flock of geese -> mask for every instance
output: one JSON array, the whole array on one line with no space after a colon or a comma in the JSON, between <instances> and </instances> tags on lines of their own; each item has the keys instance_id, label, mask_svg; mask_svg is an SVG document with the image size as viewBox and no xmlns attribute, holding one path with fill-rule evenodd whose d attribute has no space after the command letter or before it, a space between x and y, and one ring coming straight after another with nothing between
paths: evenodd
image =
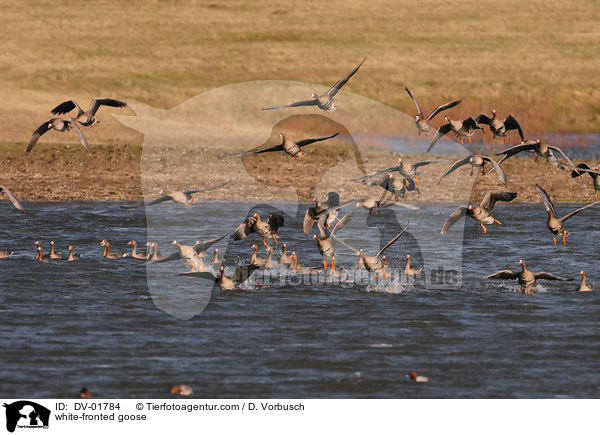
<instances>
[{"instance_id":1,"label":"flock of geese","mask_svg":"<svg viewBox=\"0 0 600 435\"><path fill-rule=\"evenodd\" d=\"M151 263L159 263L182 259L191 269L183 275L213 280L223 290L239 289L241 284L258 268L273 268L274 261L287 266L292 273L313 274L324 272L339 277L340 271L336 269L335 242L339 243L354 252L358 258L356 268L364 268L378 279L385 279L388 260L383 253L405 233L405 229L394 236L375 255L366 255L363 249L352 246L341 238L338 234L354 215L354 211L338 217L343 208L352 204L366 209L371 213L393 205L416 208L400 201L400 195L406 200L407 192L419 191L419 168L448 160L431 160L412 162L400 158L397 165L352 180L383 188L392 195L392 199L383 199L385 195L341 202L338 193L330 192L324 202L314 198L314 205L306 210L302 231L308 237L316 223L317 234L312 236L323 259L323 268L302 266L295 250L288 254L286 243L282 243L282 248L277 260L273 258L275 252L268 242L279 246L278 229L284 225L284 215L271 212L265 221L258 212L246 218L236 229L210 240L196 241L194 245L185 245L176 240L171 243L177 250L168 256L161 256L157 242L146 242L147 251L140 251L135 240L128 241L132 252L113 252L109 240L101 240L102 256L107 259L129 257ZM575 165L563 151L539 140L526 140L520 122L510 113L502 120L493 109L490 117L484 113L459 120L444 116L445 123L437 129L426 151L428 154L443 135L451 135L462 144L465 137L471 144L471 137L487 125L493 136L503 138L505 145L510 131L517 131L521 142L498 153L501 157L497 162L494 157L474 152L451 163L438 181L438 185L451 173L466 165L470 166L470 176L478 169L482 175L495 171L500 182L506 187L508 181L501 164L509 158L523 152L532 153L536 159L543 158L562 170L570 170L572 178L587 174L592 178L595 201L559 217L549 195L540 185L536 187L548 216L547 225L556 246L558 236L566 246L565 222L577 214L600 203L597 194L600 189L600 166L591 166L586 163ZM94 98L85 112L74 100L63 101L51 110L52 115L66 115L75 111L71 116L62 118L54 117L40 125L33 133L26 149L28 154L43 135L52 129L61 132L75 130L83 147L88 151L88 144L80 126L91 128L99 124L96 114L101 106L125 107L127 103L111 98ZM248 264L237 267L231 277L227 276L216 248L211 262L220 269L217 275L206 265L207 249L232 234L234 242L243 240L255 234L260 237L268 253L268 258L259 257L257 243L251 245L252 254ZM448 217L440 232L444 236L456 222L466 215L478 222L485 234L489 225L502 223L491 214L497 202L511 202L518 196L517 192L498 190L486 192L479 203L459 207ZM330 114L340 106L333 98L364 63L364 58L361 63L336 83L324 94L313 93L310 99L262 110L275 110L304 106L315 106ZM521 271L501 270L485 278L518 280L523 293L534 293L535 280L573 280L544 272L532 272L526 268L524 260L519 260ZM292 157L304 159L302 147L335 138L339 131L322 137L295 140L280 133L281 144L240 153L235 156L275 152L284 152ZM125 209L136 209L170 201L190 206L195 203L194 194L224 187L226 183L214 186L166 193L152 201L133 206L120 206ZM409 89L404 88L416 106L415 124L418 134L429 135L432 130L431 121L439 114L460 105L460 99L435 107L426 118L420 105ZM68 256L54 250L54 242L50 243L50 253L44 254L41 242L36 241L35 261L48 262L59 260L74 261L83 258L69 245ZM22 212L27 212L5 186L0 186L0 194ZM410 253L405 260L404 274L412 276L422 273L422 269L412 265ZM580 291L592 290L582 269ZM0 258L10 258L14 252L0 250Z\"/></svg>"}]
</instances>

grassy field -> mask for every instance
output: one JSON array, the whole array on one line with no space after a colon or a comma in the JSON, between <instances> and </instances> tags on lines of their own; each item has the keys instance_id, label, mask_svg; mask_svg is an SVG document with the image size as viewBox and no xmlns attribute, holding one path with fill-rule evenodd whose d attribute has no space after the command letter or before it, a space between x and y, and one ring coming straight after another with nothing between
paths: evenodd
<instances>
[{"instance_id":1,"label":"grassy field","mask_svg":"<svg viewBox=\"0 0 600 435\"><path fill-rule=\"evenodd\" d=\"M367 62L345 89L411 113L415 107L402 88L409 86L426 110L450 99L461 98L465 101L455 112L465 116L497 108L500 115L514 113L528 132L593 131L600 128L600 27L600 8L595 0L569 2L550 0L515 1L443 2L426 0L388 1L265 1L257 3L242 1L113 1L79 2L67 0L59 3L46 1L29 2L1 1L3 48L0 54L0 99L0 144L25 144L34 129L50 115L48 110L65 98L75 98L85 104L95 95L137 100L161 108L169 108L209 89L236 82L270 79L302 81L330 85L367 56ZM106 110L103 127L85 131L91 144L141 144L144 137L113 120ZM54 134L43 138L46 142L65 141L64 136Z\"/></svg>"}]
</instances>

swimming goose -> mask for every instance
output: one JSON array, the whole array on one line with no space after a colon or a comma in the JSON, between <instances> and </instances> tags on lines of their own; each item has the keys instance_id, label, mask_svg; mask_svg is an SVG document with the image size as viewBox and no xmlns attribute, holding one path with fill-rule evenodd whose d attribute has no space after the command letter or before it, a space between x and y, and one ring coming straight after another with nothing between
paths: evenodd
<instances>
[{"instance_id":1,"label":"swimming goose","mask_svg":"<svg viewBox=\"0 0 600 435\"><path fill-rule=\"evenodd\" d=\"M61 103L51 110L51 114L60 115L65 114L76 108L77 110L77 114L73 119L82 125L90 127L97 125L101 122L94 117L97 111L102 105L106 106L119 108L128 106L126 103L115 99L107 98L93 98L91 101L87 111L83 111L82 109L75 100L68 100Z\"/></svg>"},{"instance_id":2,"label":"swimming goose","mask_svg":"<svg viewBox=\"0 0 600 435\"><path fill-rule=\"evenodd\" d=\"M269 152L283 151L290 156L295 160L297 157L301 157L304 161L304 155L301 148L316 142L328 140L339 135L339 133L332 134L332 135L315 138L311 138L295 141L287 137L281 132L279 136L282 142L276 145L257 150L254 150L232 155L238 157L253 154L259 154Z\"/></svg>"},{"instance_id":3,"label":"swimming goose","mask_svg":"<svg viewBox=\"0 0 600 435\"><path fill-rule=\"evenodd\" d=\"M379 258L387 248L388 248L394 243L405 233L406 229L404 229L379 250L375 256L366 256L363 249L357 250L339 238L334 235L334 238L348 248L353 251L363 260L365 268L370 272L374 273L376 278L380 279L377 273L382 272L383 279L386 279L385 269L387 264L387 258L383 255L380 260Z\"/></svg>"},{"instance_id":4,"label":"swimming goose","mask_svg":"<svg viewBox=\"0 0 600 435\"><path fill-rule=\"evenodd\" d=\"M4 186L0 185L0 195L4 198L8 199L13 205L14 207L23 212L26 213L26 211L25 210L12 194L11 191Z\"/></svg>"},{"instance_id":5,"label":"swimming goose","mask_svg":"<svg viewBox=\"0 0 600 435\"><path fill-rule=\"evenodd\" d=\"M190 386L182 384L180 385L175 385L171 387L170 393L173 394L178 394L182 396L188 396L194 394L193 390Z\"/></svg>"},{"instance_id":6,"label":"swimming goose","mask_svg":"<svg viewBox=\"0 0 600 435\"><path fill-rule=\"evenodd\" d=\"M120 258L128 256L128 253L124 252L111 252L111 246L109 242L105 239L100 242L101 247L102 246L104 247L102 256L106 258L113 259Z\"/></svg>"},{"instance_id":7,"label":"swimming goose","mask_svg":"<svg viewBox=\"0 0 600 435\"><path fill-rule=\"evenodd\" d=\"M256 244L252 244L250 249L253 249L253 253L250 260L250 264L253 265L261 267L266 265L266 260L258 255L258 248Z\"/></svg>"},{"instance_id":8,"label":"swimming goose","mask_svg":"<svg viewBox=\"0 0 600 435\"><path fill-rule=\"evenodd\" d=\"M290 264L289 269L294 272L302 274L314 274L320 272L314 267L306 267L300 264L299 263L297 252L293 251L291 256L292 260Z\"/></svg>"},{"instance_id":9,"label":"swimming goose","mask_svg":"<svg viewBox=\"0 0 600 435\"><path fill-rule=\"evenodd\" d=\"M48 254L43 254L41 246L38 245L37 249L36 250L36 255L34 259L35 260L43 262L50 262L51 260L50 255Z\"/></svg>"},{"instance_id":10,"label":"swimming goose","mask_svg":"<svg viewBox=\"0 0 600 435\"><path fill-rule=\"evenodd\" d=\"M185 247L184 248L185 253L189 252L188 248L192 249L196 255L200 258L204 258L207 254L204 252L211 246L217 243L224 238L230 235L230 232L216 238L210 240L204 241L197 240L193 246L185 246L180 244L181 247ZM178 251L169 255L156 260L151 260L151 263L159 263L182 259L181 251L179 248ZM158 244L156 244L156 251L158 251ZM189 255L192 256L191 252Z\"/></svg>"},{"instance_id":11,"label":"swimming goose","mask_svg":"<svg viewBox=\"0 0 600 435\"><path fill-rule=\"evenodd\" d=\"M259 268L257 265L247 265L236 268L234 278L231 279L226 276L223 266L220 266L220 273L218 277L216 277L210 272L190 272L179 274L181 275L198 277L211 280L214 280L222 291L235 290L239 289L238 284L240 284L247 280L253 272Z\"/></svg>"},{"instance_id":12,"label":"swimming goose","mask_svg":"<svg viewBox=\"0 0 600 435\"><path fill-rule=\"evenodd\" d=\"M484 196L479 205L475 205L469 204L467 207L463 206L458 207L448 218L444 224L440 234L445 235L452 225L454 225L458 220L466 215L480 223L484 234L488 231L484 224L490 225L495 222L501 225L501 222L494 218L491 213L497 201L510 202L517 197L518 193L514 192L498 191L487 191Z\"/></svg>"},{"instance_id":13,"label":"swimming goose","mask_svg":"<svg viewBox=\"0 0 600 435\"><path fill-rule=\"evenodd\" d=\"M219 252L217 248L215 248L213 258L213 264L217 264L222 262L224 260L221 258L219 258Z\"/></svg>"},{"instance_id":14,"label":"swimming goose","mask_svg":"<svg viewBox=\"0 0 600 435\"><path fill-rule=\"evenodd\" d=\"M511 280L518 279L518 281L521 286L521 290L523 294L535 294L534 288L536 279L568 281L572 281L572 278L564 278L545 272L534 273L527 269L524 261L520 259L519 263L522 267L522 272L514 272L511 270L503 270L487 276L484 278L489 279L496 279Z\"/></svg>"},{"instance_id":15,"label":"swimming goose","mask_svg":"<svg viewBox=\"0 0 600 435\"><path fill-rule=\"evenodd\" d=\"M68 249L69 251L69 255L67 259L67 261L72 261L79 260L82 258L81 254L75 254L74 252L74 248L71 244Z\"/></svg>"},{"instance_id":16,"label":"swimming goose","mask_svg":"<svg viewBox=\"0 0 600 435\"><path fill-rule=\"evenodd\" d=\"M522 129L516 118L511 113L503 120L496 118L496 110L492 109L492 118L483 113L480 114L474 117L478 124L487 124L489 126L494 138L496 136L503 137L505 145L506 143L506 137L509 130L517 130L519 134L521 141L524 141L524 137Z\"/></svg>"},{"instance_id":17,"label":"swimming goose","mask_svg":"<svg viewBox=\"0 0 600 435\"><path fill-rule=\"evenodd\" d=\"M478 129L483 130L474 118L470 117L462 121L458 120L452 120L448 117L444 116L446 123L439 127L434 136L426 152L429 153L439 139L450 132L454 132L455 137L459 139L461 144L463 144L463 137L467 137L470 144L471 142L471 137L475 130Z\"/></svg>"},{"instance_id":18,"label":"swimming goose","mask_svg":"<svg viewBox=\"0 0 600 435\"><path fill-rule=\"evenodd\" d=\"M152 261L156 261L161 259L165 257L159 253L158 243L152 242L148 242L144 245L148 247L147 260Z\"/></svg>"},{"instance_id":19,"label":"swimming goose","mask_svg":"<svg viewBox=\"0 0 600 435\"><path fill-rule=\"evenodd\" d=\"M437 184L439 185L444 178L451 173L462 166L469 164L471 165L469 176L473 176L473 168L479 167L481 170L481 175L485 175L485 164L490 163L497 172L500 182L507 186L506 174L505 174L497 162L494 161L491 157L483 155L477 154L473 154L465 158L461 159L454 162L448 169L440 179Z\"/></svg>"},{"instance_id":20,"label":"swimming goose","mask_svg":"<svg viewBox=\"0 0 600 435\"><path fill-rule=\"evenodd\" d=\"M383 173L396 171L400 173L403 177L407 179L407 186L409 179L414 179L418 187L418 177L419 173L416 171L420 167L425 166L433 163L446 161L449 159L443 159L423 161L416 162L412 164L404 159L398 157L398 165L384 169L368 175L356 179L352 179L352 181L364 181L370 178L375 177Z\"/></svg>"},{"instance_id":21,"label":"swimming goose","mask_svg":"<svg viewBox=\"0 0 600 435\"><path fill-rule=\"evenodd\" d=\"M417 267L411 266L411 258L410 254L407 254L406 259L406 263L404 271L404 274L407 275L412 276L420 274L422 272L422 268L421 267Z\"/></svg>"},{"instance_id":22,"label":"swimming goose","mask_svg":"<svg viewBox=\"0 0 600 435\"><path fill-rule=\"evenodd\" d=\"M591 291L593 290L593 286L590 284L586 284L586 275L584 271L582 269L579 274L580 274L582 278L578 291L584 292L587 291Z\"/></svg>"},{"instance_id":23,"label":"swimming goose","mask_svg":"<svg viewBox=\"0 0 600 435\"><path fill-rule=\"evenodd\" d=\"M549 230L553 235L553 239L555 246L557 243L556 236L563 236L563 245L566 245L566 232L562 224L571 217L588 208L600 203L600 200L575 210L559 219L558 217L555 208L547 192L540 186L536 183L536 188L545 206L546 212L548 213L547 226Z\"/></svg>"},{"instance_id":24,"label":"swimming goose","mask_svg":"<svg viewBox=\"0 0 600 435\"><path fill-rule=\"evenodd\" d=\"M13 251L0 250L0 258L10 258L14 253Z\"/></svg>"},{"instance_id":25,"label":"swimming goose","mask_svg":"<svg viewBox=\"0 0 600 435\"><path fill-rule=\"evenodd\" d=\"M50 254L49 254L51 259L62 259L62 254L59 252L55 252L55 245L53 241L50 242L51 246Z\"/></svg>"},{"instance_id":26,"label":"swimming goose","mask_svg":"<svg viewBox=\"0 0 600 435\"><path fill-rule=\"evenodd\" d=\"M127 243L128 245L132 245L132 250L131 257L133 258L145 260L148 258L148 254L146 252L142 251L137 252L137 242L134 240L132 240Z\"/></svg>"},{"instance_id":27,"label":"swimming goose","mask_svg":"<svg viewBox=\"0 0 600 435\"><path fill-rule=\"evenodd\" d=\"M282 264L290 264L291 262L291 256L289 255L287 255L287 246L284 242L282 253L279 259L279 263Z\"/></svg>"},{"instance_id":28,"label":"swimming goose","mask_svg":"<svg viewBox=\"0 0 600 435\"><path fill-rule=\"evenodd\" d=\"M332 99L339 91L358 70L362 65L366 59L366 57L360 64L344 77L337 82L325 93L321 95L314 93L311 94L311 99L295 102L288 105L274 107L264 108L261 110L274 110L291 107L306 106L315 106L329 113L335 111L339 104Z\"/></svg>"},{"instance_id":29,"label":"swimming goose","mask_svg":"<svg viewBox=\"0 0 600 435\"><path fill-rule=\"evenodd\" d=\"M88 388L84 387L80 390L79 397L84 399L88 399L92 398L92 396Z\"/></svg>"},{"instance_id":30,"label":"swimming goose","mask_svg":"<svg viewBox=\"0 0 600 435\"><path fill-rule=\"evenodd\" d=\"M233 234L233 238L235 241L245 239L250 234L256 232L263 240L263 244L267 247L266 239L272 237L276 244L278 244L278 240L276 236L278 229L284 225L284 216L280 213L270 213L267 221L262 221L259 213L257 211L254 215L247 218L240 224Z\"/></svg>"},{"instance_id":31,"label":"swimming goose","mask_svg":"<svg viewBox=\"0 0 600 435\"><path fill-rule=\"evenodd\" d=\"M268 269L272 269L273 267L273 261L272 263L273 257L273 253L274 251L272 247L267 247L266 250L268 252L268 256L264 265L265 268Z\"/></svg>"},{"instance_id":32,"label":"swimming goose","mask_svg":"<svg viewBox=\"0 0 600 435\"><path fill-rule=\"evenodd\" d=\"M417 109L417 114L415 117L415 123L418 130L418 134L420 137L421 131L427 135L430 133L431 127L428 123L440 112L449 109L456 106L461 103L462 100L457 100L441 105L437 107L431 112L427 118L425 118L422 110L419 104L410 91L406 86L405 88L406 92L407 92L415 104Z\"/></svg>"},{"instance_id":33,"label":"swimming goose","mask_svg":"<svg viewBox=\"0 0 600 435\"><path fill-rule=\"evenodd\" d=\"M354 212L350 212L343 217L333 228L328 236L325 229L320 227L320 235L313 235L313 237L317 242L318 248L323 260L323 269L327 269L327 259L331 259L335 254L333 238L336 233L343 228L343 226L351 220L353 216Z\"/></svg>"},{"instance_id":34,"label":"swimming goose","mask_svg":"<svg viewBox=\"0 0 600 435\"><path fill-rule=\"evenodd\" d=\"M591 167L585 163L581 163L576 166L579 170L573 170L571 173L571 177L574 178L578 177L584 173L582 172L587 172L590 176L592 178L595 198L596 202L598 199L598 191L600 191L600 165L595 166Z\"/></svg>"},{"instance_id":35,"label":"swimming goose","mask_svg":"<svg viewBox=\"0 0 600 435\"><path fill-rule=\"evenodd\" d=\"M26 149L26 153L28 153L34 148L40 137L50 130L53 129L60 132L70 131L71 127L75 130L79 137L81 145L89 152L88 144L86 139L76 122L75 122L70 118L66 119L52 118L39 126L33 133Z\"/></svg>"},{"instance_id":36,"label":"swimming goose","mask_svg":"<svg viewBox=\"0 0 600 435\"><path fill-rule=\"evenodd\" d=\"M427 377L418 375L416 371L410 371L407 377L412 381L421 383L422 382L424 383L429 381L429 377L428 379Z\"/></svg>"},{"instance_id":37,"label":"swimming goose","mask_svg":"<svg viewBox=\"0 0 600 435\"><path fill-rule=\"evenodd\" d=\"M559 148L540 141L540 139L536 140L529 140L520 144L511 147L495 155L503 155L503 157L497 162L500 164L509 158L521 152L529 152L535 155L535 161L537 161L539 157L548 159L552 157L556 158L553 153L556 152L560 153L567 161L572 168L574 165L567 155Z\"/></svg>"},{"instance_id":38,"label":"swimming goose","mask_svg":"<svg viewBox=\"0 0 600 435\"><path fill-rule=\"evenodd\" d=\"M119 206L123 209L138 209L142 207L155 205L156 204L171 200L177 203L183 204L187 206L191 206L191 203L198 203L198 201L192 197L193 194L203 192L214 190L224 186L230 182L226 182L221 184L207 188L191 189L184 191L175 191L160 197L149 202L134 206ZM160 195L164 193L163 191L160 191Z\"/></svg>"}]
</instances>

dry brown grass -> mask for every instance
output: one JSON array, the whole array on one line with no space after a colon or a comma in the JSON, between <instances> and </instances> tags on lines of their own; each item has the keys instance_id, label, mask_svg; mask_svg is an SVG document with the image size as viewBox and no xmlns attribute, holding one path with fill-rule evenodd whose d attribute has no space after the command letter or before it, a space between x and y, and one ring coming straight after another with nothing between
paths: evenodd
<instances>
[{"instance_id":1,"label":"dry brown grass","mask_svg":"<svg viewBox=\"0 0 600 435\"><path fill-rule=\"evenodd\" d=\"M429 0L387 1L264 1L257 4L240 0L222 1L111 1L71 2L2 2L2 51L0 55L1 87L0 142L25 144L34 128L49 117L49 108L70 96L84 102L97 95L134 99L166 109L209 89L235 82L269 79L294 80L330 85L367 55L368 60L346 89L411 113L415 109L402 88L409 85L426 109L452 98L464 98L456 113L463 115L498 109L499 114L514 113L529 131L592 131L600 126L600 83L597 78L600 67L600 11L595 0L572 2L549 0L516 1L442 2ZM120 125L105 112L103 128L86 131L90 143L114 144L141 143L142 135ZM48 135L47 142L66 141L61 135Z\"/></svg>"}]
</instances>

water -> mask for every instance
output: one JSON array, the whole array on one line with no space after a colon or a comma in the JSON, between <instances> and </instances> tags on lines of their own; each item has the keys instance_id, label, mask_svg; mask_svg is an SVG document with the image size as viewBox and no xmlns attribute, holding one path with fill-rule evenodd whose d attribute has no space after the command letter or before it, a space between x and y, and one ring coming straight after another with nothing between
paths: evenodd
<instances>
[{"instance_id":1,"label":"water","mask_svg":"<svg viewBox=\"0 0 600 435\"><path fill-rule=\"evenodd\" d=\"M573 278L584 268L592 281L598 280L599 231L595 223L600 210L588 210L567 222L568 246L554 246L545 225L545 213L541 204L498 204L494 214L505 226L492 225L484 237L478 224L469 220L464 227L461 221L444 237L439 235L440 226L456 204L419 204L419 211L385 209L382 217L358 211L351 224L338 235L372 253L406 224L409 232L385 254L392 260L388 273L394 276L409 251L415 263L428 269L460 270L458 279L441 285L372 283L348 287L333 283L277 285L266 288L249 285L246 291L222 292L215 288L206 309L185 321L156 307L186 314L186 303L202 294L197 280L177 276L187 268L179 261L147 269L134 259L106 260L101 257L100 239L109 238L115 250L125 250L129 239L144 243L147 233L160 242L162 254L173 251L167 241L177 237L190 244L196 238L216 237L251 212L254 204L213 202L187 207L169 204L153 207L146 226L146 213L121 210L116 202L77 202L69 203L23 203L30 213L22 216L1 202L0 248L17 251L12 259L0 261L0 303L2 364L0 368L0 397L74 398L84 385L98 398L168 397L170 385L184 383L193 386L197 397L322 397L326 398L371 397L404 398L435 397L599 397L600 391L599 294L573 292L580 282L539 281L536 295L521 295L516 282L483 280L485 275L504 268L517 268L522 257L533 271L545 271ZM318 266L321 260L315 245L299 231L299 223L290 216L280 232L280 239L301 253L301 264ZM71 242L85 258L78 262L33 263L34 240L41 240L47 253L51 239L63 253ZM249 244L260 241L254 236L241 242L217 244L227 258L228 270L250 257ZM352 267L356 259L348 250L337 247L340 264ZM414 384L405 378L410 369L430 378L428 383ZM559 214L575 208L575 204L558 204ZM290 212L295 204L270 204Z\"/></svg>"}]
</instances>

